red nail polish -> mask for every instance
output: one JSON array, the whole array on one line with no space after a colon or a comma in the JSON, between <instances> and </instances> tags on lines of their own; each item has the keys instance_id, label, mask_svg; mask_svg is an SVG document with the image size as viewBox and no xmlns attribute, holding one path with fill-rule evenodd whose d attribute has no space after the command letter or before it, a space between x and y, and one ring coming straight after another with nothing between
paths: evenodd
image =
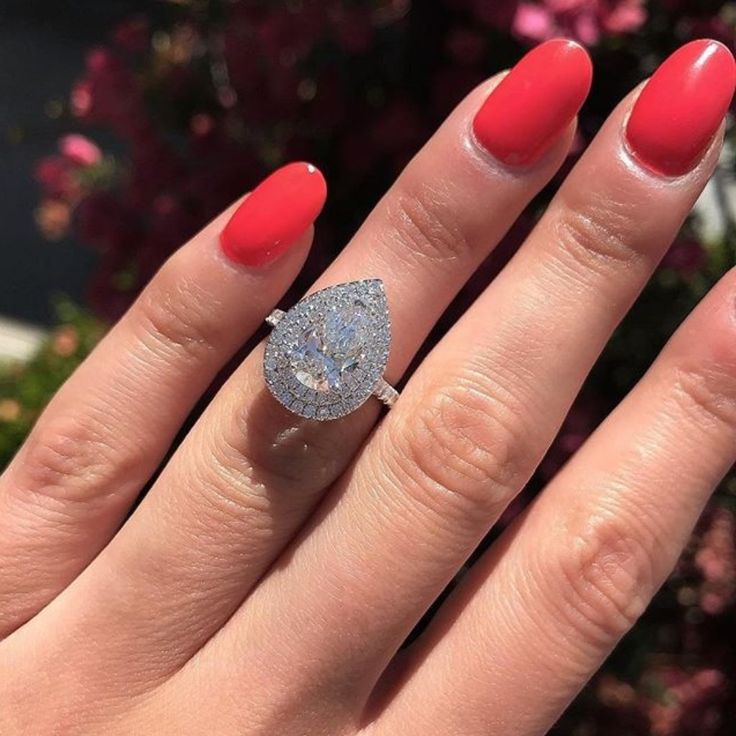
<instances>
[{"instance_id":1,"label":"red nail polish","mask_svg":"<svg viewBox=\"0 0 736 736\"><path fill-rule=\"evenodd\" d=\"M320 171L310 164L300 162L288 164L277 170L259 184L240 205L220 234L220 241L224 252L232 260L248 266L261 266L273 260L286 251L306 230L318 216L326 200L326 183Z\"/></svg>"},{"instance_id":2,"label":"red nail polish","mask_svg":"<svg viewBox=\"0 0 736 736\"><path fill-rule=\"evenodd\" d=\"M592 77L592 65L588 54L580 45L565 39L553 39L528 52L491 93L475 117L473 127L476 138L495 158L508 165L528 165L538 160L550 148L576 116L590 89Z\"/></svg>"},{"instance_id":3,"label":"red nail polish","mask_svg":"<svg viewBox=\"0 0 736 736\"><path fill-rule=\"evenodd\" d=\"M640 162L657 173L672 176L682 175L694 167L708 148L728 109L736 82L736 67L732 53L723 45L713 40L699 40L688 43L674 53L659 67L643 89L634 106L627 123L626 136L631 151Z\"/></svg>"}]
</instances>

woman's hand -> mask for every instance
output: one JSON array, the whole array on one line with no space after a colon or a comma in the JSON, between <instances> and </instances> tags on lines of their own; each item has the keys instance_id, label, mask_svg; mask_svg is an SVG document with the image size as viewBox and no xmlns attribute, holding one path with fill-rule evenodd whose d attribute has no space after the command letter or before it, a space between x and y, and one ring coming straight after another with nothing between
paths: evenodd
<instances>
[{"instance_id":1,"label":"woman's hand","mask_svg":"<svg viewBox=\"0 0 736 736\"><path fill-rule=\"evenodd\" d=\"M276 403L264 385L261 346L239 366L168 460L143 502L124 520L211 379L277 303L303 262L326 190L319 171L296 163L276 173L172 257L123 319L56 396L0 482L0 731L4 736L118 734L474 736L543 734L641 612L673 566L712 488L736 459L736 272L728 274L676 334L647 375L528 510L479 561L416 642L397 656L398 647L531 475L545 453L592 364L665 252L716 164L735 77L732 55L716 42L693 42L679 51L615 110L515 257L417 369L394 408L379 424L375 398L344 419L325 423L300 419ZM565 158L592 73L586 52L571 42L552 41L530 52L511 73L474 90L420 152L314 288L376 276L384 281L394 332L386 378L397 382L448 303Z\"/></svg>"}]
</instances>

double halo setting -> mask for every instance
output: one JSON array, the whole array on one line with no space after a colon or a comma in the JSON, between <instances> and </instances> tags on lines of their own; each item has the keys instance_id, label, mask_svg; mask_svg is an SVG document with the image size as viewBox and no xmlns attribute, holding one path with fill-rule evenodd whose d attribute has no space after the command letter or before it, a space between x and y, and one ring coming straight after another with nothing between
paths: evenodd
<instances>
[{"instance_id":1,"label":"double halo setting","mask_svg":"<svg viewBox=\"0 0 736 736\"><path fill-rule=\"evenodd\" d=\"M264 373L266 385L274 397L291 412L308 419L329 420L340 418L354 411L373 395L391 407L399 395L383 378L389 354L391 325L383 282L379 279L367 279L332 286L309 295L287 311L274 310L265 321L274 328L266 345L264 357Z\"/></svg>"}]
</instances>

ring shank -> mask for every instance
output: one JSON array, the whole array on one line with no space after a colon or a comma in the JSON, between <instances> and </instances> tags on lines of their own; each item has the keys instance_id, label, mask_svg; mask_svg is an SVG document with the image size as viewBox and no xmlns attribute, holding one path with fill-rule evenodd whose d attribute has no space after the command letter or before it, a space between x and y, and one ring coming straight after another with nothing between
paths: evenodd
<instances>
[{"instance_id":1,"label":"ring shank","mask_svg":"<svg viewBox=\"0 0 736 736\"><path fill-rule=\"evenodd\" d=\"M373 395L381 401L388 407L391 408L396 402L399 396L399 392L384 379L382 377L377 384L373 391Z\"/></svg>"}]
</instances>

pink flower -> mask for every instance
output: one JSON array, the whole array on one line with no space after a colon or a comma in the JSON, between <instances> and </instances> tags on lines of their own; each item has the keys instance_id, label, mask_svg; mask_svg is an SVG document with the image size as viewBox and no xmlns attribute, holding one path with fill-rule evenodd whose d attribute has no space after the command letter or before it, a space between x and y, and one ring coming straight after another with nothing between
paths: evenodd
<instances>
[{"instance_id":1,"label":"pink flower","mask_svg":"<svg viewBox=\"0 0 736 736\"><path fill-rule=\"evenodd\" d=\"M603 17L603 26L606 31L613 34L628 33L638 30L646 21L647 15L642 3L640 0L629 0L622 2L605 3L610 7Z\"/></svg>"},{"instance_id":2,"label":"pink flower","mask_svg":"<svg viewBox=\"0 0 736 736\"><path fill-rule=\"evenodd\" d=\"M555 24L554 17L547 8L541 6L533 3L523 3L519 5L513 21L514 32L522 38L539 41L551 38L555 32Z\"/></svg>"},{"instance_id":3,"label":"pink flower","mask_svg":"<svg viewBox=\"0 0 736 736\"><path fill-rule=\"evenodd\" d=\"M643 0L544 0L544 2L521 2L517 7L512 24L513 33L522 39L537 42L561 35L568 36L588 45L597 44L603 34L616 35L637 31L647 18Z\"/></svg>"},{"instance_id":4,"label":"pink flower","mask_svg":"<svg viewBox=\"0 0 736 736\"><path fill-rule=\"evenodd\" d=\"M109 125L118 133L125 136L135 135L140 128L145 125L145 114L143 100L143 91L132 70L108 48L95 48L87 55L85 76L74 86L71 95L71 108L74 116L92 123Z\"/></svg>"},{"instance_id":5,"label":"pink flower","mask_svg":"<svg viewBox=\"0 0 736 736\"><path fill-rule=\"evenodd\" d=\"M81 166L91 166L100 162L102 158L102 153L98 146L85 136L78 134L70 134L61 138L59 142L59 149L63 156L72 163Z\"/></svg>"},{"instance_id":6,"label":"pink flower","mask_svg":"<svg viewBox=\"0 0 736 736\"><path fill-rule=\"evenodd\" d=\"M725 508L716 508L709 527L703 536L700 547L695 556L694 561L703 578L700 594L700 605L704 612L715 615L723 612L736 598L736 520L732 512Z\"/></svg>"},{"instance_id":7,"label":"pink flower","mask_svg":"<svg viewBox=\"0 0 736 736\"><path fill-rule=\"evenodd\" d=\"M60 155L47 156L38 163L34 171L35 179L41 187L45 195L54 199L63 200L67 203L75 204L83 194L85 188L82 179L76 174L80 169L96 164L102 159L102 152L94 143L83 135L75 134L70 134L61 138L58 144Z\"/></svg>"},{"instance_id":8,"label":"pink flower","mask_svg":"<svg viewBox=\"0 0 736 736\"><path fill-rule=\"evenodd\" d=\"M113 42L122 50L131 53L142 53L147 49L150 42L150 25L148 20L143 16L138 16L130 19L121 23L113 30L112 37Z\"/></svg>"},{"instance_id":9,"label":"pink flower","mask_svg":"<svg viewBox=\"0 0 736 736\"><path fill-rule=\"evenodd\" d=\"M69 197L76 191L76 185L73 175L73 168L68 159L56 155L45 157L35 166L34 177L46 195L53 198L64 199Z\"/></svg>"}]
</instances>

